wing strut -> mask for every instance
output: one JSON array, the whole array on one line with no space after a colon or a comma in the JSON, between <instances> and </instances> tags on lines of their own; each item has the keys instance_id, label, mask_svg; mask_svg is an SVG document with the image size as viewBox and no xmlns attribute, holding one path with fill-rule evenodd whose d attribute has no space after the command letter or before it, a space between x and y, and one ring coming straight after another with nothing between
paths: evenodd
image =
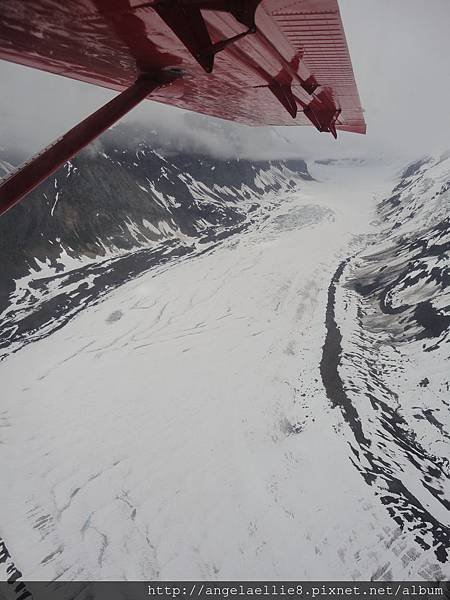
<instances>
[{"instance_id":1,"label":"wing strut","mask_svg":"<svg viewBox=\"0 0 450 600\"><path fill-rule=\"evenodd\" d=\"M129 87L105 105L89 116L5 178L0 181L0 216L16 204L26 195L77 153L95 139L143 100L153 91L162 86L172 83L181 73L169 70L154 74L141 76Z\"/></svg>"}]
</instances>

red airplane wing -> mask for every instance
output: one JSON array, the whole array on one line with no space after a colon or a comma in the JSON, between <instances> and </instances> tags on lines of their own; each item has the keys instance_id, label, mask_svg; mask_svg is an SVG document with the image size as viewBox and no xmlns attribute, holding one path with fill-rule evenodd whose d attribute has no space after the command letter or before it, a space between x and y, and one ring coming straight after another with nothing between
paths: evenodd
<instances>
[{"instance_id":1,"label":"red airplane wing","mask_svg":"<svg viewBox=\"0 0 450 600\"><path fill-rule=\"evenodd\" d=\"M152 72L168 67L181 69L184 75L175 85L152 93L154 100L210 115L253 125L301 125L314 123L319 129L328 130L337 116L335 127L364 134L365 125L342 24L336 0L122 0L0 0L0 58L99 85L119 90L129 87L142 72ZM240 35L244 36L221 48L213 45ZM319 114L325 101L327 114ZM211 69L211 55L214 61L212 73L204 72ZM255 24L256 32L245 35Z\"/></svg>"},{"instance_id":2,"label":"red airplane wing","mask_svg":"<svg viewBox=\"0 0 450 600\"><path fill-rule=\"evenodd\" d=\"M0 182L0 214L4 213L66 161L150 94L154 100L217 117L254 125L299 125L312 124L320 131L331 132L335 138L337 129L365 134L365 124L338 7L336 0L65 0L0 0L0 58L65 76L118 90L120 94L9 176Z\"/></svg>"}]
</instances>

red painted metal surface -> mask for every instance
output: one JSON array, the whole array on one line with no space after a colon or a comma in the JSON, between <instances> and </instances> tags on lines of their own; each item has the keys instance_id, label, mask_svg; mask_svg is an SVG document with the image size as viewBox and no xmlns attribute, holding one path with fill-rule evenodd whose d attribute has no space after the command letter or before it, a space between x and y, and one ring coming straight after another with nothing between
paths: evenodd
<instances>
[{"instance_id":1,"label":"red painted metal surface","mask_svg":"<svg viewBox=\"0 0 450 600\"><path fill-rule=\"evenodd\" d=\"M121 91L131 86L140 74L168 68L180 68L184 75L174 85L156 90L152 95L154 100L210 115L253 125L303 125L312 123L321 130L335 132L335 128L364 134L365 125L342 24L336 0L148 0L0 0L0 58ZM175 18L176 10L182 11L186 18ZM222 42L240 36L227 45ZM248 34L254 23L256 31ZM213 53L209 42L215 45Z\"/></svg>"},{"instance_id":2,"label":"red painted metal surface","mask_svg":"<svg viewBox=\"0 0 450 600\"><path fill-rule=\"evenodd\" d=\"M144 99L154 90L163 85L169 85L172 79L169 73L167 79L155 78L141 78L111 101L88 117L37 155L23 165L9 176L1 181L0 188L0 216L15 205L22 198L72 157L80 150L92 141Z\"/></svg>"},{"instance_id":3,"label":"red painted metal surface","mask_svg":"<svg viewBox=\"0 0 450 600\"><path fill-rule=\"evenodd\" d=\"M65 0L0 0L0 58L81 80L120 90L117 97L83 121L0 183L0 215L16 204L23 196L150 94L159 101L218 117L255 125L293 125L312 124L320 131L330 132L336 138L337 129L365 133L365 125L336 0L148 0Z\"/></svg>"}]
</instances>

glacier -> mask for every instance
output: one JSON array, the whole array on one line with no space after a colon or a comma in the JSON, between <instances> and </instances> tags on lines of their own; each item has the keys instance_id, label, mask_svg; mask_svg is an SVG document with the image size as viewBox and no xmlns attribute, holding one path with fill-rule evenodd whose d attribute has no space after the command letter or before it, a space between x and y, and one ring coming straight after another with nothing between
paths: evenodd
<instances>
[{"instance_id":1,"label":"glacier","mask_svg":"<svg viewBox=\"0 0 450 600\"><path fill-rule=\"evenodd\" d=\"M449 577L449 483L448 258L450 157L426 158L402 171L399 164L352 160L310 162L300 173L293 164L246 165L246 183L214 182L221 168L208 163L209 181L197 177L198 170L180 169L178 180L189 189L189 201L177 190L163 193L153 179L134 187L152 200L150 215L137 215L135 205L116 227L114 236L76 244L53 225L68 198L63 185L39 192L50 228L38 256L26 257L24 272L11 272L2 314L0 375L2 383L1 427L3 488L0 529L10 564L28 580L324 580L441 580ZM173 158L153 155L162 178L173 171ZM84 171L80 166L70 165L66 179ZM195 218L187 224L186 210L195 202ZM146 161L143 148L131 161ZM112 161L110 151L97 160Z\"/></svg>"}]
</instances>

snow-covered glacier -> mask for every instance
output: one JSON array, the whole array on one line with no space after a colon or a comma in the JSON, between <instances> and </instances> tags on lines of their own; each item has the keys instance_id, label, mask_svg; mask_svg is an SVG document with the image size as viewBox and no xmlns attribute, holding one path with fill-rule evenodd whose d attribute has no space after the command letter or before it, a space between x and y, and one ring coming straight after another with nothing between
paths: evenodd
<instances>
[{"instance_id":1,"label":"snow-covered glacier","mask_svg":"<svg viewBox=\"0 0 450 600\"><path fill-rule=\"evenodd\" d=\"M140 191L151 209L147 217L121 199L122 220L104 214L112 232L106 240L92 219L87 242L61 181L75 174L61 172L51 190L42 190L40 220L49 224L44 238L23 254L24 271L13 272L12 260L4 283L0 373L2 383L1 446L3 482L0 530L10 570L17 568L27 580L218 579L300 580L441 579L449 578L449 444L448 295L449 157L424 159L401 172L381 162L325 161L308 164L232 165L234 181L223 180L224 162L207 162L209 181L169 157L150 156L162 180L177 177L189 192L161 190L155 178L142 178ZM125 175L145 164L145 147L136 158L99 149L97 169L124 169ZM72 216L70 236L55 220L58 209Z\"/></svg>"}]
</instances>

